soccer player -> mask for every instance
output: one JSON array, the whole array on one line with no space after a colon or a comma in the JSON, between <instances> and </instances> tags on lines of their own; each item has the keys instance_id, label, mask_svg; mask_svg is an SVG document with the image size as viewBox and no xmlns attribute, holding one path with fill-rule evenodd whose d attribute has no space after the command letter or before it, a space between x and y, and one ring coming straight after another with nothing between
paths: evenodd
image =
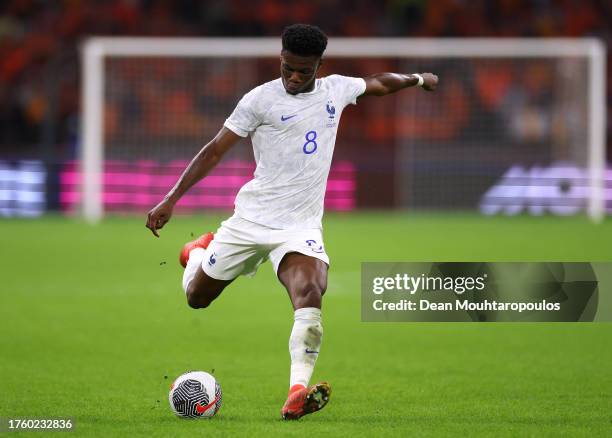
<instances>
[{"instance_id":1,"label":"soccer player","mask_svg":"<svg viewBox=\"0 0 612 438\"><path fill-rule=\"evenodd\" d=\"M243 186L236 197L234 215L223 222L215 234L208 233L185 245L180 255L180 262L185 267L183 285L189 306L196 309L208 307L234 279L241 275L254 274L260 264L269 259L279 280L287 290L294 308L294 323L289 342L291 360L289 396L280 413L284 419L296 419L321 409L328 402L331 391L330 384L323 382L308 386L319 353L323 334L321 314L322 296L326 290L329 260L324 247L321 223L326 185L331 163L339 121L345 107L366 96L383 96L415 85L431 92L439 82L437 76L430 73L412 74L378 73L364 79L337 75L316 78L327 43L327 37L317 26L295 24L283 29L280 59L280 78L259 86L244 95L217 135L201 149L163 200L148 213L146 225L158 238L158 232L169 220L176 203L187 190L207 175L229 149L241 138L251 136L257 166L252 180Z\"/></svg>"}]
</instances>

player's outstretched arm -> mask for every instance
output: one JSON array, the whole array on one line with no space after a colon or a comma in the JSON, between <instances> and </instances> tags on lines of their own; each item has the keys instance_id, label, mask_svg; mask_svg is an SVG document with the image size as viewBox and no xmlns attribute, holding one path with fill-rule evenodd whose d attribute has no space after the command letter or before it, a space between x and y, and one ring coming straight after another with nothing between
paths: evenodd
<instances>
[{"instance_id":1,"label":"player's outstretched arm","mask_svg":"<svg viewBox=\"0 0 612 438\"><path fill-rule=\"evenodd\" d=\"M214 168L224 155L241 137L223 126L215 138L205 145L193 159L182 174L177 182L160 203L150 210L147 217L146 227L150 229L155 236L159 237L157 230L161 229L170 219L174 206L183 195L194 185L206 176L210 170Z\"/></svg>"},{"instance_id":2,"label":"player's outstretched arm","mask_svg":"<svg viewBox=\"0 0 612 438\"><path fill-rule=\"evenodd\" d=\"M411 74L389 73L378 73L364 78L366 85L366 89L362 96L384 96L398 91L405 88L419 85L424 89L428 91L434 91L438 83L438 79L437 75L430 73ZM420 85L420 80L419 76L423 79Z\"/></svg>"}]
</instances>

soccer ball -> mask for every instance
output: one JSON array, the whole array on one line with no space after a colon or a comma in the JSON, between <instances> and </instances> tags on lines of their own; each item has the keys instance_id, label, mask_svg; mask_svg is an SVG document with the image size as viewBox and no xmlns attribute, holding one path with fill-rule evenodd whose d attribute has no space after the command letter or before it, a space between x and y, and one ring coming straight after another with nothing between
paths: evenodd
<instances>
[{"instance_id":1,"label":"soccer ball","mask_svg":"<svg viewBox=\"0 0 612 438\"><path fill-rule=\"evenodd\" d=\"M201 371L192 371L181 375L172 383L169 395L169 401L171 409L177 416L185 418L209 418L214 416L221 406L222 402L222 395L221 386L212 375Z\"/></svg>"}]
</instances>

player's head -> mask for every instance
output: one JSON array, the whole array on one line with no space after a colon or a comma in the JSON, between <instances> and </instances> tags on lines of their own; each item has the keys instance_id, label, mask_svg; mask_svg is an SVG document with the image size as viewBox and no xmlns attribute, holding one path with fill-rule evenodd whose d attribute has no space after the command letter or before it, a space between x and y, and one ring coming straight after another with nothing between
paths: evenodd
<instances>
[{"instance_id":1,"label":"player's head","mask_svg":"<svg viewBox=\"0 0 612 438\"><path fill-rule=\"evenodd\" d=\"M284 29L282 35L281 70L281 76L283 85L287 92L294 95L304 91L309 90L316 78L316 74L321 64L321 58L327 46L327 37L318 27L305 24L293 24Z\"/></svg>"}]
</instances>

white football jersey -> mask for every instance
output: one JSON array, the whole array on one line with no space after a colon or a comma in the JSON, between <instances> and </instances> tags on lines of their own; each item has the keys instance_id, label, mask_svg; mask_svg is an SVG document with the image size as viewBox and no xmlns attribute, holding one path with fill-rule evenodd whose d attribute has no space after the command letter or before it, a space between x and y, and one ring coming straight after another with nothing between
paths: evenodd
<instances>
[{"instance_id":1,"label":"white football jersey","mask_svg":"<svg viewBox=\"0 0 612 438\"><path fill-rule=\"evenodd\" d=\"M333 154L338 126L343 109L349 104L356 104L357 97L364 93L366 86L364 79L334 75L317 79L314 89L310 92L293 95L286 92L280 78L257 87L245 94L223 125L241 137L250 135L254 150L256 168L253 179L242 187L235 200L235 211L237 215L249 221L277 229L304 229L321 228L325 191Z\"/></svg>"}]
</instances>

